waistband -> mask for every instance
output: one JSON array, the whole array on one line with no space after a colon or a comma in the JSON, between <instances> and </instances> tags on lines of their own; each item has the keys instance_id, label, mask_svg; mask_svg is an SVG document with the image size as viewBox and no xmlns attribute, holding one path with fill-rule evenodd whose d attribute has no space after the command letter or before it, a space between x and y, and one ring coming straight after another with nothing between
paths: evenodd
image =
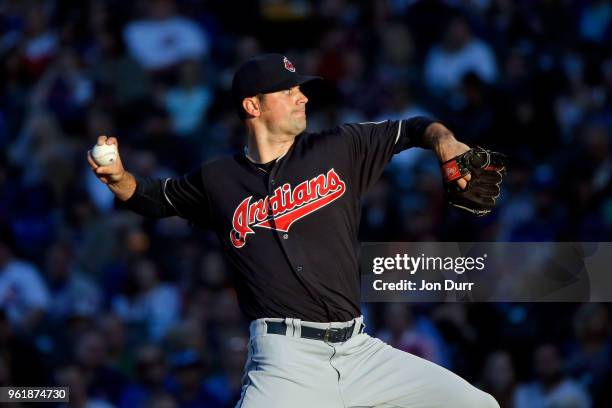
<instances>
[{"instance_id":1,"label":"waistband","mask_svg":"<svg viewBox=\"0 0 612 408\"><path fill-rule=\"evenodd\" d=\"M284 323L286 327L286 331L284 334L289 337L302 338L302 327L324 330L329 329L344 329L352 327L352 332L349 338L359 334L365 326L363 323L363 315L349 321L343 322L330 322L326 323L303 321L299 319L291 318L262 318L251 321L250 326L250 332L251 338L268 333L268 326L267 322L271 322Z\"/></svg>"}]
</instances>

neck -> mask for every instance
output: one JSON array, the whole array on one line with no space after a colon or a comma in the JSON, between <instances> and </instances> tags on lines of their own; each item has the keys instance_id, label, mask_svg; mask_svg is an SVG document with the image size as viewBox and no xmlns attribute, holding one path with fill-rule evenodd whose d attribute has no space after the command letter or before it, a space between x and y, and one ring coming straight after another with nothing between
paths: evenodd
<instances>
[{"instance_id":1,"label":"neck","mask_svg":"<svg viewBox=\"0 0 612 408\"><path fill-rule=\"evenodd\" d=\"M287 153L295 141L295 136L275 137L268 135L255 135L255 132L249 132L247 143L247 157L256 163L267 163L277 159Z\"/></svg>"}]
</instances>

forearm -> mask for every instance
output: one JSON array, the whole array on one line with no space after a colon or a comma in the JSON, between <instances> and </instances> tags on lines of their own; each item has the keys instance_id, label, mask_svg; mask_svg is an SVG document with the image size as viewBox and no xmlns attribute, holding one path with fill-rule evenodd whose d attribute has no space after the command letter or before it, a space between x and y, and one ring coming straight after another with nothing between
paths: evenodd
<instances>
[{"instance_id":1,"label":"forearm","mask_svg":"<svg viewBox=\"0 0 612 408\"><path fill-rule=\"evenodd\" d=\"M130 172L125 171L120 181L108 184L109 188L117 198L118 200L123 201L127 201L133 195L136 190L137 186L137 182L134 176Z\"/></svg>"},{"instance_id":2,"label":"forearm","mask_svg":"<svg viewBox=\"0 0 612 408\"><path fill-rule=\"evenodd\" d=\"M164 181L156 178L136 178L130 174L132 180L124 192L125 194L133 182L134 188L127 199L123 200L117 195L116 204L121 208L126 208L146 217L159 218L167 217L177 215L176 211L168 201L164 194Z\"/></svg>"},{"instance_id":3,"label":"forearm","mask_svg":"<svg viewBox=\"0 0 612 408\"><path fill-rule=\"evenodd\" d=\"M422 141L423 147L433 150L436 154L441 162L444 162L452 158L469 150L469 146L456 140L454 134L445 126L438 122L434 122L427 127L423 135Z\"/></svg>"}]
</instances>

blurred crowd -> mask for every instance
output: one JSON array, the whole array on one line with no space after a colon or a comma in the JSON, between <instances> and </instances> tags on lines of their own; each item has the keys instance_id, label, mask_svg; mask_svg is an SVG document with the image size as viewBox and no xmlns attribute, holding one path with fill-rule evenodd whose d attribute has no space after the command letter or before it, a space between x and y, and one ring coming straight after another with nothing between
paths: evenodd
<instances>
[{"instance_id":1,"label":"blurred crowd","mask_svg":"<svg viewBox=\"0 0 612 408\"><path fill-rule=\"evenodd\" d=\"M241 149L246 137L228 95L233 72L248 57L263 52L284 52L302 73L322 75L326 80L306 88L310 131L346 122L407 118L425 113L446 123L461 141L498 150L510 155L511 167L495 212L479 220L445 207L437 161L432 153L414 148L396 155L381 181L367 194L360 233L363 241L611 241L612 233L612 2L605 0L315 0L263 0L234 3L188 0L85 0L3 0L0 7L0 385L70 385L71 406L93 408L122 407L231 407L238 397L249 337L232 288L232 275L213 236L176 217L154 221L115 208L112 194L90 172L84 156L101 134L118 136L124 166L138 176L167 177L180 175L208 159ZM368 332L397 347L446 366L494 395L503 407L529 408L612 407L612 338L609 304L486 304L364 304Z\"/></svg>"}]
</instances>

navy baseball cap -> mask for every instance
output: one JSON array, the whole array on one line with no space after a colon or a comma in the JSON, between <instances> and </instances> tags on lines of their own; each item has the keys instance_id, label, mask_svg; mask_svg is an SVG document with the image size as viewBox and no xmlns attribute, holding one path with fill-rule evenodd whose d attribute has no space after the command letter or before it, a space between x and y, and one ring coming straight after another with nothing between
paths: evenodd
<instances>
[{"instance_id":1,"label":"navy baseball cap","mask_svg":"<svg viewBox=\"0 0 612 408\"><path fill-rule=\"evenodd\" d=\"M276 92L294 87L316 79L322 79L321 77L315 76L307 76L298 74L294 66L288 58L281 54L263 54L252 58L241 65L235 73L232 83L232 96L237 109L242 112L242 100L247 97L251 97L261 94Z\"/></svg>"}]
</instances>

